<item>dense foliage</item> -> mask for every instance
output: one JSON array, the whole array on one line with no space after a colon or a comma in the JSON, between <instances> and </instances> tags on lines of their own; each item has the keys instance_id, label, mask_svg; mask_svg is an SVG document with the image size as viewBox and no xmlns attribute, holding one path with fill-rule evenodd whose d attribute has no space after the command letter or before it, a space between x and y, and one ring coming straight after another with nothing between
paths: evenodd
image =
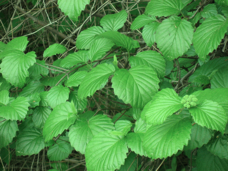
<instances>
[{"instance_id":1,"label":"dense foliage","mask_svg":"<svg viewBox=\"0 0 228 171\"><path fill-rule=\"evenodd\" d=\"M111 171L159 170L168 171L180 170L215 171L228 171L228 165L228 49L228 0L166 0L136 1L56 0L44 1L38 0L2 0L0 4L0 107L0 170L22 170L31 169L59 171L64 170Z\"/></svg>"}]
</instances>

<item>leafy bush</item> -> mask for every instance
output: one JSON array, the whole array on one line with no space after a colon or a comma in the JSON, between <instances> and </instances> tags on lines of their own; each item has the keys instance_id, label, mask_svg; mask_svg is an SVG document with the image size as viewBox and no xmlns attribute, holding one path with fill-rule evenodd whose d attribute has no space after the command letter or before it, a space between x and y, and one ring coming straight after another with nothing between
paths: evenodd
<instances>
[{"instance_id":1,"label":"leafy bush","mask_svg":"<svg viewBox=\"0 0 228 171\"><path fill-rule=\"evenodd\" d=\"M117 13L106 15L93 25L87 28L82 23L80 27L71 32L71 36L77 32L81 32L76 38L76 42L62 33L63 29L57 30L60 41L63 38L75 44L73 52L68 46L52 39L53 43L42 51L35 47L33 43L34 39L28 36L18 36L10 41L1 38L0 47L0 151L1 161L3 170L6 163L10 168L10 159L6 150L15 150L16 156L27 156L43 154L46 161L69 161L74 158L74 154L79 154L85 158L85 162L79 163L75 167L86 164L87 171L141 170L173 170L224 171L228 170L228 131L227 127L228 115L228 59L227 55L228 25L228 0L218 0L214 3L188 0L151 0L146 6L144 14L134 14L127 8L122 10L117 6L108 1L102 5L110 5ZM72 1L58 0L59 9L68 17L64 22L78 22L81 12L90 1L86 0L82 1L76 0ZM184 165L178 164L177 158L185 156L187 160ZM30 5L39 4L39 1L26 1ZM61 164L62 170L70 170L67 165ZM16 5L15 8L26 15L22 8ZM129 22L129 15L133 15L133 22ZM61 170L57 167L52 163L52 167L57 170ZM139 0L131 4L139 5ZM91 12L90 17L96 14Z\"/></svg>"}]
</instances>

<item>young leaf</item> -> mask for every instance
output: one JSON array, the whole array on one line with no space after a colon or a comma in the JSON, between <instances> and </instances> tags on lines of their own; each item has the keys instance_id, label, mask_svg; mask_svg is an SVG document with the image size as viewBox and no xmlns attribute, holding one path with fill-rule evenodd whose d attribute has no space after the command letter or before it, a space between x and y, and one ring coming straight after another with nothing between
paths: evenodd
<instances>
[{"instance_id":1,"label":"young leaf","mask_svg":"<svg viewBox=\"0 0 228 171\"><path fill-rule=\"evenodd\" d=\"M207 150L213 154L221 158L222 159L227 159L228 161L228 148L227 144L228 140L227 135L221 135L217 137L215 138L217 139L213 139L209 142L210 143L206 145Z\"/></svg>"},{"instance_id":2,"label":"young leaf","mask_svg":"<svg viewBox=\"0 0 228 171\"><path fill-rule=\"evenodd\" d=\"M67 158L70 154L72 152L72 148L69 142L68 143L68 138L66 137L60 137L55 144L56 145L51 146L48 150L47 155L48 155L48 159L51 161L60 161Z\"/></svg>"},{"instance_id":3,"label":"young leaf","mask_svg":"<svg viewBox=\"0 0 228 171\"><path fill-rule=\"evenodd\" d=\"M193 34L193 29L192 24L188 21L179 17L175 16L169 17L171 18L166 19L161 23L157 29L156 36L156 40L158 47L164 55L168 57L171 61L172 58L172 60L180 56L181 56L189 49L192 42Z\"/></svg>"},{"instance_id":4,"label":"young leaf","mask_svg":"<svg viewBox=\"0 0 228 171\"><path fill-rule=\"evenodd\" d=\"M27 114L29 105L27 98L23 97L19 97L11 103L6 106L1 106L0 109L0 117L2 117L8 120L20 120L24 119Z\"/></svg>"},{"instance_id":5,"label":"young leaf","mask_svg":"<svg viewBox=\"0 0 228 171\"><path fill-rule=\"evenodd\" d=\"M87 74L87 72L85 71L79 71L77 72L76 72L72 75L70 76L65 85L69 87L75 87L79 86Z\"/></svg>"},{"instance_id":6,"label":"young leaf","mask_svg":"<svg viewBox=\"0 0 228 171\"><path fill-rule=\"evenodd\" d=\"M51 109L48 107L38 106L38 108L37 106L33 112L32 119L36 127L41 128L43 127L45 123L51 112Z\"/></svg>"},{"instance_id":7,"label":"young leaf","mask_svg":"<svg viewBox=\"0 0 228 171\"><path fill-rule=\"evenodd\" d=\"M123 136L124 135L125 135L131 130L132 124L129 120L119 120L115 123L115 127L117 132L121 132Z\"/></svg>"},{"instance_id":8,"label":"young leaf","mask_svg":"<svg viewBox=\"0 0 228 171\"><path fill-rule=\"evenodd\" d=\"M88 53L89 53L89 59L92 61L98 60L98 59L102 58L102 54L103 55L108 51L111 49L114 44L111 40L103 38L96 40L92 46L91 47L91 48Z\"/></svg>"},{"instance_id":9,"label":"young leaf","mask_svg":"<svg viewBox=\"0 0 228 171\"><path fill-rule=\"evenodd\" d=\"M96 136L89 142L87 146L85 155L86 161L87 170L90 171L103 171L119 169L122 164L124 164L125 158L127 158L126 152L127 154L128 150L128 147L127 149L126 143L124 139L117 135L113 135L112 132L102 132Z\"/></svg>"},{"instance_id":10,"label":"young leaf","mask_svg":"<svg viewBox=\"0 0 228 171\"><path fill-rule=\"evenodd\" d=\"M26 129L21 132L20 133L17 139L16 144L16 151L18 156L23 155L23 156L28 155L38 154L45 146L44 139L42 135L42 132L37 129L33 128L28 128L30 129Z\"/></svg>"},{"instance_id":11,"label":"young leaf","mask_svg":"<svg viewBox=\"0 0 228 171\"><path fill-rule=\"evenodd\" d=\"M198 124L202 126L205 126L210 129L219 131L223 133L225 129L227 121L227 116L223 108L216 102L214 102L210 100L205 100L202 104L195 106L197 107L191 108L190 107L189 111L193 117L194 121Z\"/></svg>"},{"instance_id":12,"label":"young leaf","mask_svg":"<svg viewBox=\"0 0 228 171\"><path fill-rule=\"evenodd\" d=\"M163 123L167 118L169 116L176 112L184 106L181 103L181 99L178 95L173 89L168 89L168 88L162 90L156 94L156 98L147 104L146 105L143 110L141 114L142 115L146 116L145 117L146 122L151 124L154 125L158 125Z\"/></svg>"},{"instance_id":13,"label":"young leaf","mask_svg":"<svg viewBox=\"0 0 228 171\"><path fill-rule=\"evenodd\" d=\"M59 134L61 134L64 130L69 128L75 121L77 117L77 113L74 113L70 103L69 102L65 102L55 107L51 113L50 114L45 123L43 130L43 134L45 138L45 141L48 141Z\"/></svg>"},{"instance_id":14,"label":"young leaf","mask_svg":"<svg viewBox=\"0 0 228 171\"><path fill-rule=\"evenodd\" d=\"M158 87L159 80L155 71L151 68L147 66L143 65L139 65L135 67L134 67L129 70L123 69L121 69L117 71L112 79L112 86L114 89L114 93L122 100L126 103L130 103L133 107L137 107L142 108L147 102L151 100L152 96L158 91L159 85Z\"/></svg>"},{"instance_id":15,"label":"young leaf","mask_svg":"<svg viewBox=\"0 0 228 171\"><path fill-rule=\"evenodd\" d=\"M147 46L151 47L156 41L156 36L157 28L159 27L160 23L156 22L151 22L153 23L148 24L143 28L142 35L145 42L146 42Z\"/></svg>"},{"instance_id":16,"label":"young leaf","mask_svg":"<svg viewBox=\"0 0 228 171\"><path fill-rule=\"evenodd\" d=\"M160 159L168 157L178 152L178 150L182 150L185 144L186 146L190 138L191 128L191 121L189 118L178 115L172 115L167 118L167 119L163 124L150 127L145 134L143 142L143 145L149 157L153 158L154 159L160 158Z\"/></svg>"},{"instance_id":17,"label":"young leaf","mask_svg":"<svg viewBox=\"0 0 228 171\"><path fill-rule=\"evenodd\" d=\"M16 135L17 130L18 132L18 126L16 121L5 120L4 118L0 118L0 138L1 142L0 145L0 149L3 147L7 146L8 144L12 142L13 139Z\"/></svg>"},{"instance_id":18,"label":"young leaf","mask_svg":"<svg viewBox=\"0 0 228 171\"><path fill-rule=\"evenodd\" d=\"M150 15L162 17L160 16L167 16L175 14L177 15L180 14L181 10L185 7L186 3L183 3L183 0L151 0L148 4L146 8L145 14L146 13Z\"/></svg>"},{"instance_id":19,"label":"young leaf","mask_svg":"<svg viewBox=\"0 0 228 171\"><path fill-rule=\"evenodd\" d=\"M197 53L201 60L204 60L206 56L207 55L215 49L217 48L224 36L227 31L228 24L228 20L221 15L216 15L205 20L196 30L193 37L193 44L195 48L196 53ZM207 30L206 32L204 31Z\"/></svg>"},{"instance_id":20,"label":"young leaf","mask_svg":"<svg viewBox=\"0 0 228 171\"><path fill-rule=\"evenodd\" d=\"M88 56L88 52L86 51L80 51L76 52L67 56L62 60L60 65L63 67L68 68L73 67L73 66L78 64L81 63L85 64L89 59Z\"/></svg>"},{"instance_id":21,"label":"young leaf","mask_svg":"<svg viewBox=\"0 0 228 171\"><path fill-rule=\"evenodd\" d=\"M81 154L85 154L85 150L88 143L93 137L101 132L114 130L114 125L111 120L110 118L109 118L105 115L97 115L88 119L84 118L79 118L76 122L75 124L70 127L69 136L69 140L71 144L75 149L75 150L80 152Z\"/></svg>"},{"instance_id":22,"label":"young leaf","mask_svg":"<svg viewBox=\"0 0 228 171\"><path fill-rule=\"evenodd\" d=\"M86 5L90 3L90 0L82 0L84 1L78 0L68 1L62 0L58 0L58 5L61 10L64 14L69 16L70 19L74 21L78 21L78 17L80 16L82 10L84 10Z\"/></svg>"},{"instance_id":23,"label":"young leaf","mask_svg":"<svg viewBox=\"0 0 228 171\"><path fill-rule=\"evenodd\" d=\"M220 69L219 69L212 78L211 81L211 87L212 89L219 88L228 88L228 67L224 67Z\"/></svg>"},{"instance_id":24,"label":"young leaf","mask_svg":"<svg viewBox=\"0 0 228 171\"><path fill-rule=\"evenodd\" d=\"M70 93L69 89L66 87L61 86L63 85L59 85L54 87L48 92L48 93L47 97L49 105L53 108L60 104L65 102L69 97L69 93Z\"/></svg>"},{"instance_id":25,"label":"young leaf","mask_svg":"<svg viewBox=\"0 0 228 171\"><path fill-rule=\"evenodd\" d=\"M166 63L162 55L155 51L147 50L149 51L145 51L137 53L137 55L133 57L130 57L129 60L131 67L134 67L140 65L145 65L154 69L160 77L163 77L165 75L165 71Z\"/></svg>"},{"instance_id":26,"label":"young leaf","mask_svg":"<svg viewBox=\"0 0 228 171\"><path fill-rule=\"evenodd\" d=\"M46 57L50 57L54 55L61 54L62 54L66 51L66 47L60 44L55 43L55 44L50 45L44 52L43 55L44 59Z\"/></svg>"},{"instance_id":27,"label":"young leaf","mask_svg":"<svg viewBox=\"0 0 228 171\"><path fill-rule=\"evenodd\" d=\"M125 21L126 22L128 14L127 13L125 10L123 10L118 13L114 14L110 14L106 15L101 19L100 23L104 30L109 31L117 31L124 26Z\"/></svg>"},{"instance_id":28,"label":"young leaf","mask_svg":"<svg viewBox=\"0 0 228 171\"><path fill-rule=\"evenodd\" d=\"M144 14L137 16L133 22L132 23L130 28L132 29L130 30L135 30L140 28L154 21L156 21L156 19L153 15L153 17L148 16Z\"/></svg>"},{"instance_id":29,"label":"young leaf","mask_svg":"<svg viewBox=\"0 0 228 171\"><path fill-rule=\"evenodd\" d=\"M108 81L109 76L113 74L115 70L114 66L110 64L104 63L105 64L101 64L91 70L86 76L82 82L79 88L78 93L78 97L81 99L85 98L85 97L93 95L97 90L101 89L105 86Z\"/></svg>"},{"instance_id":30,"label":"young leaf","mask_svg":"<svg viewBox=\"0 0 228 171\"><path fill-rule=\"evenodd\" d=\"M7 54L7 56L2 60L1 67L1 71L4 78L9 82L16 87L23 87L26 82L26 77L30 76L29 75L28 69L36 62L35 58L36 56L35 52L30 52L26 54L18 50L11 50L11 52Z\"/></svg>"},{"instance_id":31,"label":"young leaf","mask_svg":"<svg viewBox=\"0 0 228 171\"><path fill-rule=\"evenodd\" d=\"M201 16L204 18L208 18L212 16L214 16L218 14L216 5L214 4L208 4L208 5L204 7L203 11L201 12Z\"/></svg>"},{"instance_id":32,"label":"young leaf","mask_svg":"<svg viewBox=\"0 0 228 171\"><path fill-rule=\"evenodd\" d=\"M0 91L0 106L3 105L7 105L9 102L9 91L7 90L4 90Z\"/></svg>"},{"instance_id":33,"label":"young leaf","mask_svg":"<svg viewBox=\"0 0 228 171\"><path fill-rule=\"evenodd\" d=\"M224 159L222 159L219 157L215 155L210 152L204 147L203 147L198 150L197 151L197 156L196 161L197 171L206 171L204 170L211 171L226 171L228 167L228 160Z\"/></svg>"},{"instance_id":34,"label":"young leaf","mask_svg":"<svg viewBox=\"0 0 228 171\"><path fill-rule=\"evenodd\" d=\"M90 49L91 47L98 38L98 34L99 35L104 32L105 32L101 27L97 26L92 26L94 27L91 27L81 32L79 36L77 37L76 44L77 49Z\"/></svg>"},{"instance_id":35,"label":"young leaf","mask_svg":"<svg viewBox=\"0 0 228 171\"><path fill-rule=\"evenodd\" d=\"M120 46L127 49L129 51L134 48L138 48L139 47L139 43L135 40L132 39L132 38L120 33L116 31L107 31L107 32L100 34L99 37L104 38L110 39L111 40L118 46Z\"/></svg>"}]
</instances>

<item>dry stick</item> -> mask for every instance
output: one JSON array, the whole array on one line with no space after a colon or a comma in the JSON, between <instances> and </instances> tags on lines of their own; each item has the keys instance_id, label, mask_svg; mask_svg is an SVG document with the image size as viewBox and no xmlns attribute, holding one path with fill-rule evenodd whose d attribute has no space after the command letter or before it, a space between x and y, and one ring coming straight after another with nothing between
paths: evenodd
<instances>
[{"instance_id":1,"label":"dry stick","mask_svg":"<svg viewBox=\"0 0 228 171\"><path fill-rule=\"evenodd\" d=\"M41 26L47 26L45 27L44 28L56 34L62 38L67 39L71 42L70 43L74 44L75 46L76 42L75 41L64 34L59 32L53 28L48 25L51 25L39 20L33 16L25 12L23 9L16 5L14 5L14 7L24 14L31 19L36 23L40 25Z\"/></svg>"},{"instance_id":2,"label":"dry stick","mask_svg":"<svg viewBox=\"0 0 228 171\"><path fill-rule=\"evenodd\" d=\"M164 163L165 159L163 159L163 160L159 166L156 170L157 171L159 170L163 163Z\"/></svg>"}]
</instances>

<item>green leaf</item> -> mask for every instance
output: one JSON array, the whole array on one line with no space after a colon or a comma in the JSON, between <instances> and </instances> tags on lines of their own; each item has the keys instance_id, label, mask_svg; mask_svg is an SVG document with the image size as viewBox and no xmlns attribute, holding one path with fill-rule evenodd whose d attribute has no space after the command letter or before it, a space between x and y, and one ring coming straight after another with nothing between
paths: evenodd
<instances>
[{"instance_id":1,"label":"green leaf","mask_svg":"<svg viewBox=\"0 0 228 171\"><path fill-rule=\"evenodd\" d=\"M74 104L76 109L79 111L81 111L81 112L86 108L87 104L87 100L86 98L84 99L79 99L78 96L78 91L76 90L72 91L71 90L69 97L70 102L74 101L73 102Z\"/></svg>"},{"instance_id":2,"label":"green leaf","mask_svg":"<svg viewBox=\"0 0 228 171\"><path fill-rule=\"evenodd\" d=\"M117 71L112 79L112 86L114 89L114 93L122 100L126 103L130 103L133 107L137 107L142 108L146 103L150 101L152 97L158 90L159 86L158 87L159 80L155 71L147 66L143 65L139 65L135 67L134 67L129 70L123 69L121 69Z\"/></svg>"},{"instance_id":3,"label":"green leaf","mask_svg":"<svg viewBox=\"0 0 228 171\"><path fill-rule=\"evenodd\" d=\"M58 0L58 5L62 12L66 15L72 20L74 21L78 21L78 17L80 16L82 10L84 10L86 5L90 3L90 1L88 0L82 0L84 1L78 0L68 1L62 0Z\"/></svg>"},{"instance_id":4,"label":"green leaf","mask_svg":"<svg viewBox=\"0 0 228 171\"><path fill-rule=\"evenodd\" d=\"M21 37L13 38L15 39L11 40L7 45L6 44L2 53L0 53L0 59L1 59L6 56L7 56L9 52L10 54L12 50L17 50L22 52L25 51L26 48L29 41L26 39L28 38L23 36Z\"/></svg>"},{"instance_id":5,"label":"green leaf","mask_svg":"<svg viewBox=\"0 0 228 171\"><path fill-rule=\"evenodd\" d=\"M223 132L225 131L226 124L228 119L226 114L224 110L221 105L220 105L216 102L214 102L210 100L206 100L201 104L200 104L193 108L190 108L189 111L193 117L194 121L198 124L202 126L206 126L206 127L211 129L216 130Z\"/></svg>"},{"instance_id":6,"label":"green leaf","mask_svg":"<svg viewBox=\"0 0 228 171\"><path fill-rule=\"evenodd\" d=\"M40 98L40 94L38 93L34 93L30 95L27 97L27 98L31 108L33 108L37 106L39 106L40 101L41 99Z\"/></svg>"},{"instance_id":7,"label":"green leaf","mask_svg":"<svg viewBox=\"0 0 228 171\"><path fill-rule=\"evenodd\" d=\"M2 51L3 52L5 49L7 45L4 43L0 41L0 56Z\"/></svg>"},{"instance_id":8,"label":"green leaf","mask_svg":"<svg viewBox=\"0 0 228 171\"><path fill-rule=\"evenodd\" d=\"M220 5L228 5L228 0L215 0L216 3Z\"/></svg>"},{"instance_id":9,"label":"green leaf","mask_svg":"<svg viewBox=\"0 0 228 171\"><path fill-rule=\"evenodd\" d=\"M214 155L208 151L207 150L205 147L200 148L202 149L197 150L197 156L196 161L197 171L206 171L204 170L211 171L227 171L228 165L228 160L219 158L219 157Z\"/></svg>"},{"instance_id":10,"label":"green leaf","mask_svg":"<svg viewBox=\"0 0 228 171\"><path fill-rule=\"evenodd\" d=\"M132 39L132 38L120 33L116 31L107 31L107 32L100 34L99 37L104 38L110 39L111 40L118 46L125 48L129 51L134 48L138 48L139 47L139 43L135 40Z\"/></svg>"},{"instance_id":11,"label":"green leaf","mask_svg":"<svg viewBox=\"0 0 228 171\"><path fill-rule=\"evenodd\" d=\"M144 115L145 117L146 122L151 124L153 125L157 125L161 124L166 120L168 116L172 115L173 113L178 111L179 109L183 108L183 105L181 103L181 99L178 95L173 89L168 89L168 88L160 91L156 94L156 98L150 102L148 103L147 103L142 112L141 115Z\"/></svg>"},{"instance_id":12,"label":"green leaf","mask_svg":"<svg viewBox=\"0 0 228 171\"><path fill-rule=\"evenodd\" d=\"M86 64L85 63L89 60L88 56L88 52L86 51L79 51L74 53L73 53L67 56L62 60L60 65L63 67L68 68L70 68L80 63Z\"/></svg>"},{"instance_id":13,"label":"green leaf","mask_svg":"<svg viewBox=\"0 0 228 171\"><path fill-rule=\"evenodd\" d=\"M53 77L45 77L41 79L40 80L43 85L52 87L56 86L57 83L61 85L61 84L65 82L67 78L65 74L60 74L60 75Z\"/></svg>"},{"instance_id":14,"label":"green leaf","mask_svg":"<svg viewBox=\"0 0 228 171\"><path fill-rule=\"evenodd\" d=\"M212 78L211 81L211 87L212 89L219 88L228 88L228 76L227 78L228 72L228 67L224 67L220 69L219 69Z\"/></svg>"},{"instance_id":15,"label":"green leaf","mask_svg":"<svg viewBox=\"0 0 228 171\"><path fill-rule=\"evenodd\" d=\"M95 41L88 53L89 53L89 59L92 61L98 60L98 59L102 58L102 54L103 55L108 51L111 49L114 44L111 40L103 38L101 39L99 39Z\"/></svg>"},{"instance_id":16,"label":"green leaf","mask_svg":"<svg viewBox=\"0 0 228 171\"><path fill-rule=\"evenodd\" d=\"M217 15L207 19L198 27L197 28L195 34L194 32L193 40L193 44L195 48L195 50L201 60L205 59L206 55L211 52L215 49L217 48L224 36L227 31L228 24L228 20L227 20L221 15Z\"/></svg>"},{"instance_id":17,"label":"green leaf","mask_svg":"<svg viewBox=\"0 0 228 171\"><path fill-rule=\"evenodd\" d=\"M26 54L18 50L11 50L11 52L7 54L7 56L2 60L1 67L1 71L4 78L9 82L16 87L20 87L21 88L26 82L26 77L30 76L29 75L28 69L36 62L35 58L36 56L35 52L30 52Z\"/></svg>"},{"instance_id":18,"label":"green leaf","mask_svg":"<svg viewBox=\"0 0 228 171\"><path fill-rule=\"evenodd\" d=\"M129 60L131 67L134 67L140 65L145 65L154 69L160 77L163 77L165 74L166 63L162 55L159 53L155 51L147 50L149 51L145 51L137 53L137 55L133 57L130 57Z\"/></svg>"},{"instance_id":19,"label":"green leaf","mask_svg":"<svg viewBox=\"0 0 228 171\"><path fill-rule=\"evenodd\" d=\"M212 73L213 73L217 70L228 65L228 62L226 61L228 58L228 57L221 57L223 58L218 58L211 60L204 64L193 73L190 77L188 81L191 82L196 82L196 80L202 76L206 76L209 80L211 77Z\"/></svg>"},{"instance_id":20,"label":"green leaf","mask_svg":"<svg viewBox=\"0 0 228 171\"><path fill-rule=\"evenodd\" d=\"M32 119L36 127L41 128L43 127L45 123L51 112L51 109L47 107L39 106L38 107L37 106L33 112Z\"/></svg>"},{"instance_id":21,"label":"green leaf","mask_svg":"<svg viewBox=\"0 0 228 171\"><path fill-rule=\"evenodd\" d=\"M204 18L208 18L212 16L214 16L218 14L216 5L214 4L208 4L208 5L204 7L203 11L201 12L201 16Z\"/></svg>"},{"instance_id":22,"label":"green leaf","mask_svg":"<svg viewBox=\"0 0 228 171\"><path fill-rule=\"evenodd\" d=\"M119 120L115 123L115 127L117 132L121 132L121 134L125 136L131 129L132 125L132 123L128 120Z\"/></svg>"},{"instance_id":23,"label":"green leaf","mask_svg":"<svg viewBox=\"0 0 228 171\"><path fill-rule=\"evenodd\" d=\"M16 149L17 155L24 155L22 156L29 155L38 154L45 146L44 139L42 135L42 132L37 129L33 128L28 128L30 129L26 129L21 132L20 133L17 139L16 144Z\"/></svg>"},{"instance_id":24,"label":"green leaf","mask_svg":"<svg viewBox=\"0 0 228 171\"><path fill-rule=\"evenodd\" d=\"M124 26L125 21L126 22L128 14L127 13L125 10L123 10L118 13L114 14L110 14L106 15L101 19L100 23L104 30L109 31L117 31Z\"/></svg>"},{"instance_id":25,"label":"green leaf","mask_svg":"<svg viewBox=\"0 0 228 171\"><path fill-rule=\"evenodd\" d=\"M184 2L181 0L151 0L148 4L146 8L145 14L146 13L150 15L162 17L160 16L167 16L175 14L177 15L180 14L181 10L185 7L186 3L182 3Z\"/></svg>"},{"instance_id":26,"label":"green leaf","mask_svg":"<svg viewBox=\"0 0 228 171\"><path fill-rule=\"evenodd\" d=\"M97 115L87 119L83 118L79 118L76 122L75 124L70 127L69 136L69 140L71 144L75 149L75 150L80 152L81 154L85 154L85 150L88 143L94 136L100 133L105 131L109 131L114 130L114 125L111 120L110 118L109 118L105 115Z\"/></svg>"},{"instance_id":27,"label":"green leaf","mask_svg":"<svg viewBox=\"0 0 228 171\"><path fill-rule=\"evenodd\" d=\"M127 138L127 144L129 148L137 154L141 155L142 156L146 156L146 157L148 156L146 152L143 147L143 145L144 133L129 133L126 138Z\"/></svg>"},{"instance_id":28,"label":"green leaf","mask_svg":"<svg viewBox=\"0 0 228 171\"><path fill-rule=\"evenodd\" d=\"M85 77L86 77L87 73L86 71L78 71L74 73L74 74L70 76L65 85L69 87L75 87L79 86Z\"/></svg>"},{"instance_id":29,"label":"green leaf","mask_svg":"<svg viewBox=\"0 0 228 171\"><path fill-rule=\"evenodd\" d=\"M207 89L203 91L198 91L193 94L196 95L197 98L199 103L203 103L206 100L210 100L216 102L223 107L228 117L228 89L226 88L219 88L215 89Z\"/></svg>"},{"instance_id":30,"label":"green leaf","mask_svg":"<svg viewBox=\"0 0 228 171\"><path fill-rule=\"evenodd\" d=\"M226 135L221 136L223 135L218 136L210 141L209 144L206 145L206 147L208 151L222 159L227 159L228 161L228 148L227 144L228 140L228 136L225 134Z\"/></svg>"},{"instance_id":31,"label":"green leaf","mask_svg":"<svg viewBox=\"0 0 228 171\"><path fill-rule=\"evenodd\" d=\"M51 146L48 150L47 154L50 161L60 161L67 158L70 154L72 152L72 148L69 142L68 143L68 138L66 137L60 137L57 141L55 145Z\"/></svg>"},{"instance_id":32,"label":"green leaf","mask_svg":"<svg viewBox=\"0 0 228 171\"><path fill-rule=\"evenodd\" d=\"M92 26L94 27L90 27L87 29L82 31L78 37L77 36L76 45L77 49L90 49L91 47L98 38L98 34L99 36L100 34L105 32L101 27L97 26Z\"/></svg>"},{"instance_id":33,"label":"green leaf","mask_svg":"<svg viewBox=\"0 0 228 171\"><path fill-rule=\"evenodd\" d=\"M152 22L152 23L146 25L143 29L142 34L143 38L147 45L147 46L151 47L156 41L156 35L157 29L161 23L156 22Z\"/></svg>"},{"instance_id":34,"label":"green leaf","mask_svg":"<svg viewBox=\"0 0 228 171\"><path fill-rule=\"evenodd\" d=\"M85 97L93 95L97 90L101 89L105 86L108 81L109 76L113 74L115 70L114 66L110 64L104 63L105 64L101 64L91 70L86 76L82 82L79 88L78 93L78 97L81 99L85 98Z\"/></svg>"},{"instance_id":35,"label":"green leaf","mask_svg":"<svg viewBox=\"0 0 228 171\"><path fill-rule=\"evenodd\" d=\"M122 165L120 169L117 171L135 171L137 167L137 159L138 157L135 153L131 152L128 156L126 160L125 161L124 165Z\"/></svg>"},{"instance_id":36,"label":"green leaf","mask_svg":"<svg viewBox=\"0 0 228 171\"><path fill-rule=\"evenodd\" d=\"M175 16L169 17L171 18L166 19L158 26L156 34L156 40L158 47L165 56L171 60L172 60L180 56L181 56L189 49L192 42L193 34L193 29L192 24L188 21L179 17Z\"/></svg>"},{"instance_id":37,"label":"green leaf","mask_svg":"<svg viewBox=\"0 0 228 171\"><path fill-rule=\"evenodd\" d=\"M188 143L187 148L186 146L185 150L194 150L196 148L201 148L203 145L208 143L212 136L212 131L209 129L205 127L203 127L197 124L194 124L191 131L191 138Z\"/></svg>"},{"instance_id":38,"label":"green leaf","mask_svg":"<svg viewBox=\"0 0 228 171\"><path fill-rule=\"evenodd\" d=\"M222 12L227 18L228 16L228 10L227 6L222 6Z\"/></svg>"},{"instance_id":39,"label":"green leaf","mask_svg":"<svg viewBox=\"0 0 228 171\"><path fill-rule=\"evenodd\" d=\"M20 92L19 96L23 96L25 97L29 96L34 93L40 93L44 91L44 85L42 84L38 81L33 81L31 82L23 88L24 89Z\"/></svg>"},{"instance_id":40,"label":"green leaf","mask_svg":"<svg viewBox=\"0 0 228 171\"><path fill-rule=\"evenodd\" d=\"M10 83L6 81L3 77L0 76L0 90L9 90L11 87Z\"/></svg>"},{"instance_id":41,"label":"green leaf","mask_svg":"<svg viewBox=\"0 0 228 171\"><path fill-rule=\"evenodd\" d=\"M55 43L55 44L50 45L44 52L43 55L44 59L46 57L50 57L54 55L61 54L62 54L66 51L66 47L60 44Z\"/></svg>"},{"instance_id":42,"label":"green leaf","mask_svg":"<svg viewBox=\"0 0 228 171\"><path fill-rule=\"evenodd\" d=\"M132 23L130 28L132 29L130 30L135 30L140 28L154 21L156 21L156 18L153 16L151 17L144 14L137 16L133 22Z\"/></svg>"},{"instance_id":43,"label":"green leaf","mask_svg":"<svg viewBox=\"0 0 228 171\"><path fill-rule=\"evenodd\" d=\"M40 93L40 100L41 98L40 102L40 106L49 106L48 102L47 95L49 92L45 91L45 92Z\"/></svg>"},{"instance_id":44,"label":"green leaf","mask_svg":"<svg viewBox=\"0 0 228 171\"><path fill-rule=\"evenodd\" d=\"M178 151L183 149L184 145L187 145L189 138L190 140L191 126L191 120L188 118L178 115L172 115L167 118L167 119L163 124L150 127L145 134L144 138L143 145L149 156L150 157L154 159L161 158L159 159L165 158L177 153Z\"/></svg>"},{"instance_id":45,"label":"green leaf","mask_svg":"<svg viewBox=\"0 0 228 171\"><path fill-rule=\"evenodd\" d=\"M2 117L8 120L20 120L24 119L27 114L29 105L27 98L23 97L19 97L11 103L6 106L4 106L0 107L0 117Z\"/></svg>"},{"instance_id":46,"label":"green leaf","mask_svg":"<svg viewBox=\"0 0 228 171\"><path fill-rule=\"evenodd\" d=\"M33 66L29 68L29 71L30 77L37 78L35 77L40 77L41 79L41 75L43 76L47 76L49 72L49 71L45 65L45 61L36 60L36 62Z\"/></svg>"},{"instance_id":47,"label":"green leaf","mask_svg":"<svg viewBox=\"0 0 228 171\"><path fill-rule=\"evenodd\" d=\"M16 121L5 120L4 118L0 118L0 138L1 142L0 145L0 149L3 147L7 146L8 144L12 142L13 139L16 135L17 130L18 132L18 126Z\"/></svg>"},{"instance_id":48,"label":"green leaf","mask_svg":"<svg viewBox=\"0 0 228 171\"><path fill-rule=\"evenodd\" d=\"M47 96L48 101L49 105L53 108L62 103L66 102L66 101L69 97L70 90L68 89L70 88L64 87L61 85L57 85L59 86L56 86L52 88L51 89L48 93Z\"/></svg>"},{"instance_id":49,"label":"green leaf","mask_svg":"<svg viewBox=\"0 0 228 171\"><path fill-rule=\"evenodd\" d=\"M9 91L7 90L4 90L0 91L0 106L3 105L7 105L9 102Z\"/></svg>"},{"instance_id":50,"label":"green leaf","mask_svg":"<svg viewBox=\"0 0 228 171\"><path fill-rule=\"evenodd\" d=\"M43 136L45 137L45 141L48 141L59 134L61 134L64 130L69 128L75 121L77 117L77 114L73 112L71 105L71 103L67 102L60 104L53 109L46 121L43 130Z\"/></svg>"},{"instance_id":51,"label":"green leaf","mask_svg":"<svg viewBox=\"0 0 228 171\"><path fill-rule=\"evenodd\" d=\"M87 146L85 155L86 161L87 170L90 171L107 171L112 170L119 169L122 164L123 166L126 157L127 157L126 153L128 152L128 149L124 139L117 135L113 135L112 132L102 132L96 136L89 142Z\"/></svg>"}]
</instances>

